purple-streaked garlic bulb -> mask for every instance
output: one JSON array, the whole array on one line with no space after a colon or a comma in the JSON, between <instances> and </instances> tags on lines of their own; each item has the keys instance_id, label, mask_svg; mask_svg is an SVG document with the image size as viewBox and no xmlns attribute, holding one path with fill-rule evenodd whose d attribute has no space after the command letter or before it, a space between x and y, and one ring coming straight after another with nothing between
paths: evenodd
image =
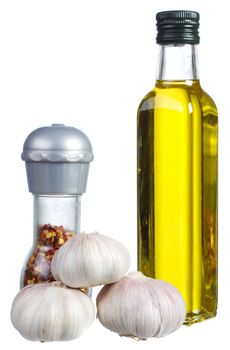
<instances>
[{"instance_id":1,"label":"purple-streaked garlic bulb","mask_svg":"<svg viewBox=\"0 0 230 350\"><path fill-rule=\"evenodd\" d=\"M103 287L97 297L97 316L103 326L114 332L124 336L128 336L140 339L145 339L151 337L162 337L178 329L184 322L186 314L186 310L185 303L179 291L172 285L164 281L146 277L140 272L132 272L127 275L117 282Z\"/></svg>"}]
</instances>

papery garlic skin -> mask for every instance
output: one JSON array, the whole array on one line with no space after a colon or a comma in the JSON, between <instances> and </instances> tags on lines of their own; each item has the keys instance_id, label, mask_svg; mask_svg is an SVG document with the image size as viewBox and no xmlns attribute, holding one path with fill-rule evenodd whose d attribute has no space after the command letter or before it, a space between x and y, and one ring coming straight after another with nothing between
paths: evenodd
<instances>
[{"instance_id":1,"label":"papery garlic skin","mask_svg":"<svg viewBox=\"0 0 230 350\"><path fill-rule=\"evenodd\" d=\"M146 277L140 272L131 272L119 281L110 285L104 286L98 295L96 300L97 304L97 317L104 326L110 330L125 336L136 337L140 339L145 339L151 337L159 337L164 336L176 330L183 324L186 314L186 307L183 299L179 291L173 286L166 282Z\"/></svg>"},{"instance_id":2,"label":"papery garlic skin","mask_svg":"<svg viewBox=\"0 0 230 350\"><path fill-rule=\"evenodd\" d=\"M128 251L125 246L116 240L96 232L94 233L80 233L69 240L56 252L51 265L51 270L54 276L57 276L62 282L71 287L76 288L86 288L115 282L122 278L127 272L130 266L130 257Z\"/></svg>"},{"instance_id":3,"label":"papery garlic skin","mask_svg":"<svg viewBox=\"0 0 230 350\"><path fill-rule=\"evenodd\" d=\"M50 283L42 283L33 285L29 285L23 288L16 296L13 302L11 310L11 320L14 326L24 338L34 341L46 341L44 342L71 340L80 336L84 330L91 325L95 317L95 308L91 299L83 292L65 287L61 282L52 282Z\"/></svg>"}]
</instances>

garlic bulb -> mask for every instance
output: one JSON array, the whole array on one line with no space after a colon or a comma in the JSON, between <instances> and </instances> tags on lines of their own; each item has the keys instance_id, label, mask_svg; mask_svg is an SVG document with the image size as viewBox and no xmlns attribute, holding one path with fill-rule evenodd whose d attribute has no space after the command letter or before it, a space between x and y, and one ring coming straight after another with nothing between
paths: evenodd
<instances>
[{"instance_id":1,"label":"garlic bulb","mask_svg":"<svg viewBox=\"0 0 230 350\"><path fill-rule=\"evenodd\" d=\"M71 289L65 286L60 282L53 282L49 283L42 283L33 285L29 285L23 288L16 296L13 302L11 312L11 320L14 326L22 336L29 340L46 341L53 341L70 340L79 337L85 329L91 325L95 317L95 308L91 299L84 293L78 290Z\"/></svg>"},{"instance_id":2,"label":"garlic bulb","mask_svg":"<svg viewBox=\"0 0 230 350\"><path fill-rule=\"evenodd\" d=\"M97 315L101 323L110 330L118 333L121 335L135 337L141 339L145 339L151 337L159 337L164 336L174 331L182 325L185 319L186 309L182 296L176 288L167 282L146 277L140 272L132 272L117 282L103 287L97 297Z\"/></svg>"},{"instance_id":3,"label":"garlic bulb","mask_svg":"<svg viewBox=\"0 0 230 350\"><path fill-rule=\"evenodd\" d=\"M71 287L78 288L91 287L99 285L111 283L117 281L127 273L130 265L130 257L126 248L119 242L109 237L96 233L79 233L68 241L56 252L51 265L51 270L54 277L61 280L62 282Z\"/></svg>"}]
</instances>

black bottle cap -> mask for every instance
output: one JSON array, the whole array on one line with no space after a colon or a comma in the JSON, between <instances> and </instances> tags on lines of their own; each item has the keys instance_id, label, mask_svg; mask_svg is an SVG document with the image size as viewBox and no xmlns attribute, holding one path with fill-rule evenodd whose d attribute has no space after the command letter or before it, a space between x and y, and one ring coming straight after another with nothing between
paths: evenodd
<instances>
[{"instance_id":1,"label":"black bottle cap","mask_svg":"<svg viewBox=\"0 0 230 350\"><path fill-rule=\"evenodd\" d=\"M198 12L192 11L183 11L180 10L176 11L166 11L157 13L156 17L157 23L157 32L158 30L156 41L159 44L199 44L200 39L198 30L199 28L199 19L200 17Z\"/></svg>"}]
</instances>

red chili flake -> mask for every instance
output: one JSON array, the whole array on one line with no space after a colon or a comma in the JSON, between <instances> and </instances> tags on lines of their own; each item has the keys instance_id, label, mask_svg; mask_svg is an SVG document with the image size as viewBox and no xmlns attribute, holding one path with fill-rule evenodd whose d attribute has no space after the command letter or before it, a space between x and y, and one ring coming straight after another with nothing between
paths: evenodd
<instances>
[{"instance_id":1,"label":"red chili flake","mask_svg":"<svg viewBox=\"0 0 230 350\"><path fill-rule=\"evenodd\" d=\"M57 250L68 240L74 236L74 232L64 230L63 226L53 226L49 224L45 224L39 228L38 235L38 240L34 251L28 260L25 271L24 278L24 286L30 284L34 284L42 282L50 282L55 281L51 273L51 262L54 255Z\"/></svg>"}]
</instances>

